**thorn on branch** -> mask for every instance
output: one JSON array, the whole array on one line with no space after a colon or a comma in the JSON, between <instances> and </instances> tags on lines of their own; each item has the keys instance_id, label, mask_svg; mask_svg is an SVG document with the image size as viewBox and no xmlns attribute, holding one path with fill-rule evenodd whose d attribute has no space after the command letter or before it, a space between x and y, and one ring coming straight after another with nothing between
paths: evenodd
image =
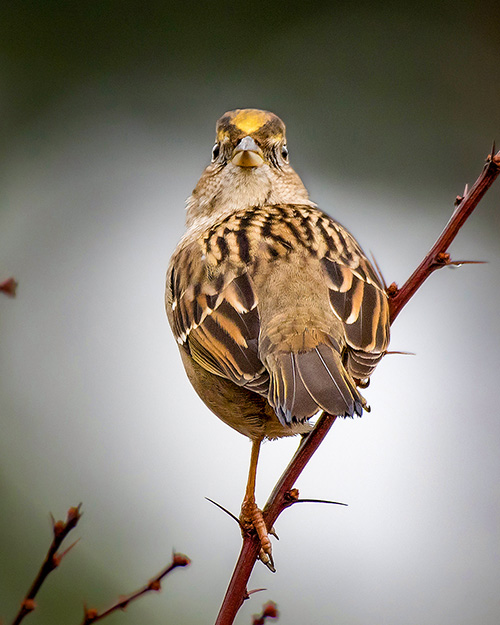
<instances>
[{"instance_id":1,"label":"thorn on branch","mask_svg":"<svg viewBox=\"0 0 500 625\"><path fill-rule=\"evenodd\" d=\"M79 538L73 542L69 547L65 549L62 553L54 555L54 558L57 558L57 562L56 566L58 566L63 558L71 551L80 540L80 538Z\"/></svg>"},{"instance_id":2,"label":"thorn on branch","mask_svg":"<svg viewBox=\"0 0 500 625\"><path fill-rule=\"evenodd\" d=\"M493 140L492 145L491 152L488 156L487 161L489 160L490 161L494 159L496 155L498 158L498 156L496 153L496 149L495 140Z\"/></svg>"},{"instance_id":3,"label":"thorn on branch","mask_svg":"<svg viewBox=\"0 0 500 625\"><path fill-rule=\"evenodd\" d=\"M318 499L311 499L307 498L309 499L297 499L297 500L293 502L293 504L300 503L321 503L335 505L347 506L349 505L345 503L328 500Z\"/></svg>"},{"instance_id":4,"label":"thorn on branch","mask_svg":"<svg viewBox=\"0 0 500 625\"><path fill-rule=\"evenodd\" d=\"M457 195L454 202L455 209L457 209L468 194L469 192L469 187L467 183L466 182L463 193L462 195Z\"/></svg>"},{"instance_id":5,"label":"thorn on branch","mask_svg":"<svg viewBox=\"0 0 500 625\"><path fill-rule=\"evenodd\" d=\"M237 522L240 527L240 528L244 529L241 523L239 518L237 517L231 512L220 504L211 499L207 497L204 498L213 504L224 512L234 520Z\"/></svg>"},{"instance_id":6,"label":"thorn on branch","mask_svg":"<svg viewBox=\"0 0 500 625\"><path fill-rule=\"evenodd\" d=\"M485 264L487 261L478 261L462 260L452 261L449 253L442 252L437 254L435 261L436 265L440 266L444 266L459 267L466 264Z\"/></svg>"},{"instance_id":7,"label":"thorn on branch","mask_svg":"<svg viewBox=\"0 0 500 625\"><path fill-rule=\"evenodd\" d=\"M253 589L249 591L246 592L244 599L245 600L249 599L251 595L267 590L266 588L256 588L258 589Z\"/></svg>"},{"instance_id":8,"label":"thorn on branch","mask_svg":"<svg viewBox=\"0 0 500 625\"><path fill-rule=\"evenodd\" d=\"M462 266L463 265L487 264L488 261L482 261L462 260L459 260L455 261L450 261L447 266L451 266L453 268L457 268Z\"/></svg>"}]
</instances>

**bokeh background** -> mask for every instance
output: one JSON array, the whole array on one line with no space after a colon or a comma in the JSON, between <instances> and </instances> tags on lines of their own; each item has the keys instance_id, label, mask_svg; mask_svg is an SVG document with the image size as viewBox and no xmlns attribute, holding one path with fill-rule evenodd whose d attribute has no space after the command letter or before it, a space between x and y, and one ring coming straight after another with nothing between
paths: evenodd
<instances>
[{"instance_id":1,"label":"bokeh background","mask_svg":"<svg viewBox=\"0 0 500 625\"><path fill-rule=\"evenodd\" d=\"M189 386L164 314L164 276L169 257L183 231L184 201L210 157L216 118L235 107L266 107L287 122L291 160L320 206L349 228L376 258L388 282L403 282L430 246L451 214L455 197L478 176L493 139L500 140L500 10L497 2L262 2L53 2L2 3L0 25L0 280L14 275L20 284L16 300L0 297L0 616L9 623L50 542L49 512L63 518L68 507L83 501L84 515L74 535L82 539L39 594L39 609L28 618L35 625L80 623L83 603L101 608L144 582L169 562L172 547L192 557L192 567L174 572L159 595L145 598L109 620L109 624L169 623L204 624L213 622L239 549L239 531L233 521L204 499L207 495L237 513L243 496L250 444L211 415ZM287 511L277 522L276 576L259 564L249 586L268 588L244 604L236 623L246 624L267 598L278 602L284 624L497 625L500 619L500 473L499 362L500 185L497 181L451 248L455 258L487 260L489 264L442 270L426 283L395 323L391 349L415 352L416 356L388 356L379 367L366 394L373 411L361 419L338 422L298 483L302 495L348 502L348 508L303 504ZM289 440L264 445L258 479L258 500L263 503L298 442Z\"/></svg>"}]
</instances>

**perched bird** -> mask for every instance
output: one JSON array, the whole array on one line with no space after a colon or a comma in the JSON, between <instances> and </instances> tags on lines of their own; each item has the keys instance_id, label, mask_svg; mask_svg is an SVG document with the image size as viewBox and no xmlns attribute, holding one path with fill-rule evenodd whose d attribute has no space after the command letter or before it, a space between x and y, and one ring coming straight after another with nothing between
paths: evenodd
<instances>
[{"instance_id":1,"label":"perched bird","mask_svg":"<svg viewBox=\"0 0 500 625\"><path fill-rule=\"evenodd\" d=\"M252 109L239 109L225 113L217 122L211 165L206 168L187 202L187 230L172 256L167 275L166 306L169 322L179 345L183 363L191 383L205 404L223 421L253 441L248 481L240 519L243 527L254 526L261 540L261 559L274 571L268 532L254 496L259 447L264 438L274 439L310 431L309 419L320 410L339 416L361 415L366 403L356 388L364 386L388 347L389 336L389 313L387 296L382 282L353 236L312 202L303 183L289 163L284 122L271 112Z\"/></svg>"}]
</instances>

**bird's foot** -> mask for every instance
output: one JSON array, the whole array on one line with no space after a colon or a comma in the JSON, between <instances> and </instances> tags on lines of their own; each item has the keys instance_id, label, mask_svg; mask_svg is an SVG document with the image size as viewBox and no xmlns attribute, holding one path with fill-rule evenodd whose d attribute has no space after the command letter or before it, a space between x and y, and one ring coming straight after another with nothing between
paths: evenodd
<instances>
[{"instance_id":1,"label":"bird's foot","mask_svg":"<svg viewBox=\"0 0 500 625\"><path fill-rule=\"evenodd\" d=\"M240 523L243 535L255 531L259 538L261 546L259 554L259 558L272 572L276 571L272 554L272 548L269 536L270 534L278 538L273 527L268 531L264 520L262 511L257 506L255 500L244 500L241 510Z\"/></svg>"}]
</instances>

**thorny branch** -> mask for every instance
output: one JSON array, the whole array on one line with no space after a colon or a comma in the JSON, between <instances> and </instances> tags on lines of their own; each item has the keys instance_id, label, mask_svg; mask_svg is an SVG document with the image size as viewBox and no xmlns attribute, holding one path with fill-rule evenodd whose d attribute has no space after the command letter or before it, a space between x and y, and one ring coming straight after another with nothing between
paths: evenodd
<instances>
[{"instance_id":1,"label":"thorny branch","mask_svg":"<svg viewBox=\"0 0 500 625\"><path fill-rule=\"evenodd\" d=\"M18 625L24 618L28 614L37 607L34 600L43 583L47 577L54 569L58 567L62 559L74 545L74 543L62 553L57 553L59 548L66 537L76 526L81 516L81 504L76 507L73 507L68 510L66 521L56 521L52 518L53 539L46 556L32 585L22 602L20 610L14 619L11 625Z\"/></svg>"},{"instance_id":2,"label":"thorny branch","mask_svg":"<svg viewBox=\"0 0 500 625\"><path fill-rule=\"evenodd\" d=\"M425 280L437 269L444 266L456 264L464 264L468 261L452 262L448 249L458 232L500 172L500 151L495 153L494 144L491 153L488 157L482 172L470 190L466 187L463 196L457 197L455 211L438 239L415 271L399 290L394 282L388 289L391 324ZM298 491L292 488L297 479L326 436L336 419L335 416L322 413L313 431L302 440L295 454L276 485L264 508L264 519L268 528L272 527L278 516L298 499ZM260 546L257 536L253 533L244 537L242 547L218 615L215 625L231 625L244 600L249 596L246 590L247 583L257 558Z\"/></svg>"},{"instance_id":3,"label":"thorny branch","mask_svg":"<svg viewBox=\"0 0 500 625\"><path fill-rule=\"evenodd\" d=\"M463 196L457 196L455 203L455 209L449 221L431 249L414 272L399 290L394 282L388 289L390 309L391 323L395 320L400 311L423 283L434 271L444 266L466 264L471 261L451 261L448 250L459 231L484 195L500 173L500 151L495 154L495 145L493 144L492 151L486 160L483 170L470 190L466 184Z\"/></svg>"},{"instance_id":4,"label":"thorny branch","mask_svg":"<svg viewBox=\"0 0 500 625\"><path fill-rule=\"evenodd\" d=\"M176 568L190 565L190 559L185 555L178 553L174 553L170 564L155 577L148 582L144 587L126 596L121 598L109 608L100 613L94 608L85 608L84 618L81 625L89 625L102 619L119 610L125 610L129 604L149 592L161 590L161 580Z\"/></svg>"},{"instance_id":5,"label":"thorny branch","mask_svg":"<svg viewBox=\"0 0 500 625\"><path fill-rule=\"evenodd\" d=\"M57 553L59 548L66 537L77 524L81 516L81 503L78 507L73 507L68 510L66 522L56 521L52 518L53 538L45 559L31 587L23 600L19 611L11 625L18 625L24 618L28 614L36 608L34 599L50 572L59 566L64 556L70 551L77 541L61 553ZM89 625L103 619L118 610L123 610L132 602L149 592L161 590L161 581L175 568L189 566L190 558L182 554L173 552L172 562L139 590L121 598L109 608L101 612L93 608L85 608L82 625Z\"/></svg>"}]
</instances>

